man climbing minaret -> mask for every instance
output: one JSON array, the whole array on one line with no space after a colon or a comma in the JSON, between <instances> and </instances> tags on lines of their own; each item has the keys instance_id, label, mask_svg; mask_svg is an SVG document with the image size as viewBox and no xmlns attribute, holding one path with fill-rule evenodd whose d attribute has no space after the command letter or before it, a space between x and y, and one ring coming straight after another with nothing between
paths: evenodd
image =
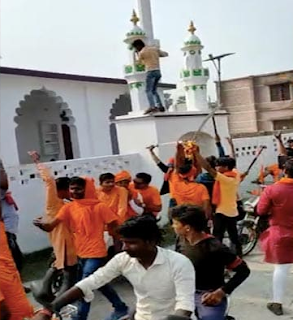
<instances>
[{"instance_id":1,"label":"man climbing minaret","mask_svg":"<svg viewBox=\"0 0 293 320\"><path fill-rule=\"evenodd\" d=\"M151 46L146 46L142 40L138 39L133 42L132 45L136 51L138 56L137 64L144 64L147 72L146 77L146 92L149 104L149 108L145 112L144 114L148 114L156 112L164 112L166 108L164 108L160 97L157 91L157 87L160 79L161 79L161 75L159 59L161 57L167 57L168 53L160 50L159 48Z\"/></svg>"}]
</instances>

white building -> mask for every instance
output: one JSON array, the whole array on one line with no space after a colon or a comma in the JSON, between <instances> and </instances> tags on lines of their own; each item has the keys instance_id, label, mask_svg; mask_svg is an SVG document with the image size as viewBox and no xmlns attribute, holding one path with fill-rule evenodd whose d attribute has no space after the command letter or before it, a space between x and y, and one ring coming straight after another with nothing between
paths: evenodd
<instances>
[{"instance_id":1,"label":"white building","mask_svg":"<svg viewBox=\"0 0 293 320\"><path fill-rule=\"evenodd\" d=\"M35 150L40 152L43 161L72 159L115 154L119 154L119 149L115 126L111 121L115 116L124 115L131 111L131 105L128 86L125 80L120 79L57 73L1 67L0 72L1 76L0 97L1 109L0 128L1 132L0 145L0 153L5 165L13 165L31 163L26 151ZM176 86L170 84L160 84L160 90L163 95L163 89L171 89Z\"/></svg>"}]
</instances>

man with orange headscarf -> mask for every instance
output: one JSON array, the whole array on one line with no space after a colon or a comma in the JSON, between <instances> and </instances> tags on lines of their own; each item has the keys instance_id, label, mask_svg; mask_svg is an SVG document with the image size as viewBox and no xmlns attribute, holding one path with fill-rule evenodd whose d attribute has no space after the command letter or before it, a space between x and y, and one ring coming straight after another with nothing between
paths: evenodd
<instances>
[{"instance_id":1,"label":"man with orange headscarf","mask_svg":"<svg viewBox=\"0 0 293 320\"><path fill-rule=\"evenodd\" d=\"M33 294L36 300L45 298L45 297L53 299L52 286L52 280L56 277L56 273L62 271L63 275L63 279L62 286L57 294L60 294L68 289L76 282L77 259L73 239L73 237L68 228L64 223L60 223L56 228L49 233L49 238L54 251L55 259L53 266L48 269L42 281L42 285L33 282L31 286ZM29 152L29 154L37 166L41 178L44 182L46 187L46 192L45 215L46 219L53 219L66 202L68 202L70 197L69 190L69 186L70 178L62 177L55 179L50 172L49 168L40 163L40 157L38 153L34 151Z\"/></svg>"},{"instance_id":2,"label":"man with orange headscarf","mask_svg":"<svg viewBox=\"0 0 293 320\"><path fill-rule=\"evenodd\" d=\"M104 237L104 230L107 225L112 230L116 230L118 223L118 219L115 213L104 204L97 200L95 185L93 179L85 178L75 177L71 179L69 188L71 196L74 200L63 206L54 219L50 221L44 221L41 219L35 219L34 224L43 230L49 232L53 230L61 222L65 223L74 235L76 250L82 272L81 278L85 278L94 272L99 268L104 265L107 254L107 249ZM117 294L111 286L107 285L99 289L112 304L115 310L109 317L110 320L116 320L127 317L128 312L128 307L121 300ZM78 306L78 313L76 319L81 320L86 320L90 309L90 304L82 300Z\"/></svg>"},{"instance_id":3,"label":"man with orange headscarf","mask_svg":"<svg viewBox=\"0 0 293 320\"><path fill-rule=\"evenodd\" d=\"M273 177L273 181L276 182L280 180L282 178L283 172L279 167L277 163L275 163L263 168L265 169L261 168L257 181L258 182L262 184L264 183L264 179L268 176L272 176Z\"/></svg>"},{"instance_id":4,"label":"man with orange headscarf","mask_svg":"<svg viewBox=\"0 0 293 320\"><path fill-rule=\"evenodd\" d=\"M138 215L142 215L142 214L144 210L142 206L142 202L143 200L141 194L135 190L130 190L130 184L132 180L132 178L129 172L125 170L122 170L115 175L115 184L120 187L122 187L126 189L128 193L128 207L127 212L126 219L130 219L128 218Z\"/></svg>"},{"instance_id":5,"label":"man with orange headscarf","mask_svg":"<svg viewBox=\"0 0 293 320\"><path fill-rule=\"evenodd\" d=\"M96 191L97 195L97 199L101 202L105 204L117 215L119 224L122 224L126 220L128 203L128 193L126 189L115 185L115 176L111 173L105 173L101 174L99 178L100 186Z\"/></svg>"}]
</instances>

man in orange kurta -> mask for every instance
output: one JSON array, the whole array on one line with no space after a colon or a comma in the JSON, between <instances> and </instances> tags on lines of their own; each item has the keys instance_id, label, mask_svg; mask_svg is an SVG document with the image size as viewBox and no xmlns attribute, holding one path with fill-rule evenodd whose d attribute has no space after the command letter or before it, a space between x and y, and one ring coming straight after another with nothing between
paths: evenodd
<instances>
[{"instance_id":1,"label":"man in orange kurta","mask_svg":"<svg viewBox=\"0 0 293 320\"><path fill-rule=\"evenodd\" d=\"M5 227L3 222L1 219L0 224L0 288L3 298L1 304L2 305L4 300L6 306L10 313L10 320L22 320L26 317L31 317L33 314L33 308L26 297L26 295L21 281L20 276L17 270L8 245L5 231Z\"/></svg>"},{"instance_id":2,"label":"man in orange kurta","mask_svg":"<svg viewBox=\"0 0 293 320\"><path fill-rule=\"evenodd\" d=\"M126 189L115 185L115 176L111 173L105 173L101 174L99 178L100 186L97 190L97 197L100 202L106 204L108 208L109 208L117 215L119 224L121 224L125 221L127 217L128 205L128 193Z\"/></svg>"},{"instance_id":3,"label":"man in orange kurta","mask_svg":"<svg viewBox=\"0 0 293 320\"><path fill-rule=\"evenodd\" d=\"M73 236L66 225L64 223L60 223L56 228L49 233L49 238L53 248L55 256L55 261L53 267L49 269L43 279L42 285L36 283L32 283L32 291L36 299L43 299L44 296L54 298L51 289L51 281L58 270L63 270L64 278L63 284L60 289L60 293L64 292L72 286L76 280L76 272L77 258L75 250ZM70 179L66 177L62 177L55 180L50 171L44 164L39 163L39 155L34 151L29 153L36 164L40 175L45 184L46 188L45 218L49 220L54 219L61 208L62 208L66 201L68 202L70 198L69 189L69 183Z\"/></svg>"},{"instance_id":4,"label":"man in orange kurta","mask_svg":"<svg viewBox=\"0 0 293 320\"><path fill-rule=\"evenodd\" d=\"M134 183L130 185L130 190L139 192L141 195L143 200L142 202L142 206L144 209L144 213L148 214L152 214L156 217L162 209L162 204L159 190L155 187L150 185L151 180L152 176L146 173L138 173L135 178L133 182Z\"/></svg>"},{"instance_id":5,"label":"man in orange kurta","mask_svg":"<svg viewBox=\"0 0 293 320\"><path fill-rule=\"evenodd\" d=\"M81 268L82 278L89 276L105 263L107 255L107 248L104 239L104 230L106 225L115 230L118 225L117 221L118 219L114 212L106 205L97 200L95 187L93 179L85 178L75 177L71 179L69 188L71 196L74 200L62 207L54 219L47 221L40 219L35 219L34 224L43 230L49 232L56 228L60 223L64 223L74 235L75 245L77 254ZM99 289L112 304L115 310L110 318L116 318L126 317L128 310L127 306L123 303L115 291L108 285ZM78 306L78 311L77 320L86 320L90 309L90 303L81 300Z\"/></svg>"},{"instance_id":6,"label":"man in orange kurta","mask_svg":"<svg viewBox=\"0 0 293 320\"><path fill-rule=\"evenodd\" d=\"M170 175L169 179L170 195L171 199L175 199L176 205L187 204L196 205L202 207L207 217L210 218L211 211L210 200L209 194L207 188L203 184L197 183L193 181L189 181L180 176L181 175L174 170Z\"/></svg>"}]
</instances>

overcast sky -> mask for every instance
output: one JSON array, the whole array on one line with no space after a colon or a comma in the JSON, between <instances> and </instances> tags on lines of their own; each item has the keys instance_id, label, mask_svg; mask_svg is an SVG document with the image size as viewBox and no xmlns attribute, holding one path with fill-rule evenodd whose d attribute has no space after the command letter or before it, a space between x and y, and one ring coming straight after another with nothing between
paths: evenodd
<instances>
[{"instance_id":1,"label":"overcast sky","mask_svg":"<svg viewBox=\"0 0 293 320\"><path fill-rule=\"evenodd\" d=\"M130 18L132 9L136 6L134 0L1 0L1 66L35 69L39 70L112 77L123 77L123 64L127 63L127 50L123 41L125 33L131 28ZM163 81L177 83L179 71L182 65L182 55L180 48L184 39L187 35L187 29L190 19L194 20L197 30L196 32L205 47L203 51L203 58L211 52L215 55L235 51L236 55L226 58L223 64L223 78L228 78L293 69L293 0L152 0L152 8L155 38L160 39L162 49L168 51L171 56L162 60ZM210 80L216 80L213 72ZM209 65L211 72L214 66Z\"/></svg>"}]
</instances>

